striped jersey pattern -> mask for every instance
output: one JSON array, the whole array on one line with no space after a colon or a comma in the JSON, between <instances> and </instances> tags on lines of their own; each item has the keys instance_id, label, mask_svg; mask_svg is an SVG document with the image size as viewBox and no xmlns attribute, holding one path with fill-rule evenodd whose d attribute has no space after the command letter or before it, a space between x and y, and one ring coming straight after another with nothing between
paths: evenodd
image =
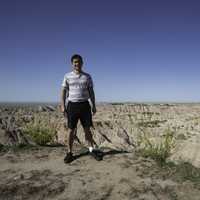
<instances>
[{"instance_id":1,"label":"striped jersey pattern","mask_svg":"<svg viewBox=\"0 0 200 200\"><path fill-rule=\"evenodd\" d=\"M93 87L93 82L91 77L88 73L82 72L80 74L76 74L73 70L72 72L66 73L64 76L63 82L62 83L62 87L64 87L65 88L67 93L68 93L68 101L75 102L81 102L86 101L90 98L88 89L89 87Z\"/></svg>"}]
</instances>

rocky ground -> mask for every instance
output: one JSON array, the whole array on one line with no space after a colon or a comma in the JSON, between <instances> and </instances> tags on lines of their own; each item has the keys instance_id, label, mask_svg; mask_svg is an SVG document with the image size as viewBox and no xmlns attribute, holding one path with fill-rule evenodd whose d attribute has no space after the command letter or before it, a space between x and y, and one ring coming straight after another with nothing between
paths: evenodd
<instances>
[{"instance_id":1,"label":"rocky ground","mask_svg":"<svg viewBox=\"0 0 200 200\"><path fill-rule=\"evenodd\" d=\"M95 140L104 153L103 161L97 161L89 155L84 154L84 148L86 145L82 129L79 124L77 131L77 136L80 143L76 141L74 151L77 156L76 160L69 164L65 164L63 160L66 150L66 146L48 147L35 146L34 141L29 137L23 133L23 127L37 118L48 121L48 126L53 126L56 130L55 144L60 144L65 145L67 142L66 134L67 130L65 126L66 121L59 111L57 105L1 105L0 126L0 199L4 200L15 199L56 199L60 200L69 199L110 199L163 200L168 199L199 200L200 192L200 142L200 104L126 104L115 103L111 104L101 104L96 107L98 111L94 118L94 127L93 132ZM173 135L175 141L175 145L168 160L168 164L160 166L152 159L142 157L138 150L138 146L141 135L146 134L149 139L159 141L164 136L169 129ZM30 144L34 146L18 146L13 144Z\"/></svg>"}]
</instances>

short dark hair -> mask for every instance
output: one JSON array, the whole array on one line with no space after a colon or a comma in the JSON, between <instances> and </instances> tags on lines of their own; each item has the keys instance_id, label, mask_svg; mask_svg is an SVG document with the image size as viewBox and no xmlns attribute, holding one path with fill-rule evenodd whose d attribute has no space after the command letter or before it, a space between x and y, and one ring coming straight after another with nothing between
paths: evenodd
<instances>
[{"instance_id":1,"label":"short dark hair","mask_svg":"<svg viewBox=\"0 0 200 200\"><path fill-rule=\"evenodd\" d=\"M74 59L79 59L82 64L83 62L83 61L82 57L78 54L74 54L71 58L71 63L72 63Z\"/></svg>"}]
</instances>

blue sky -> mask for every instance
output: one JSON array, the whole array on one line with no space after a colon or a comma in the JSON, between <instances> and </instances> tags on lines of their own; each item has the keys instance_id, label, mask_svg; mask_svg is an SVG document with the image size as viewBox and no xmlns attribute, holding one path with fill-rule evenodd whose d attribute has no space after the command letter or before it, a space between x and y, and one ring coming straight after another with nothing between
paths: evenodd
<instances>
[{"instance_id":1,"label":"blue sky","mask_svg":"<svg viewBox=\"0 0 200 200\"><path fill-rule=\"evenodd\" d=\"M84 70L92 75L97 101L200 101L200 94L199 90L200 82L200 2L191 0L156 1L152 0L108 0L84 0L34 0L3 1L0 10L0 23L1 27L0 36L0 101L59 101L61 84L65 73L72 69L70 61L71 56L76 53L81 54L84 60Z\"/></svg>"}]
</instances>

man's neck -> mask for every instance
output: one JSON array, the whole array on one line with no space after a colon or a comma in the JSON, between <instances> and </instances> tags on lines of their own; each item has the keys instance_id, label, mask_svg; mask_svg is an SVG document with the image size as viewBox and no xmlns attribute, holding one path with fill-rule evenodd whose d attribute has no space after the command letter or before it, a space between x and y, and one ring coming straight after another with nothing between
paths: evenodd
<instances>
[{"instance_id":1,"label":"man's neck","mask_svg":"<svg viewBox=\"0 0 200 200\"><path fill-rule=\"evenodd\" d=\"M74 73L78 75L82 73L82 71L73 70Z\"/></svg>"}]
</instances>

